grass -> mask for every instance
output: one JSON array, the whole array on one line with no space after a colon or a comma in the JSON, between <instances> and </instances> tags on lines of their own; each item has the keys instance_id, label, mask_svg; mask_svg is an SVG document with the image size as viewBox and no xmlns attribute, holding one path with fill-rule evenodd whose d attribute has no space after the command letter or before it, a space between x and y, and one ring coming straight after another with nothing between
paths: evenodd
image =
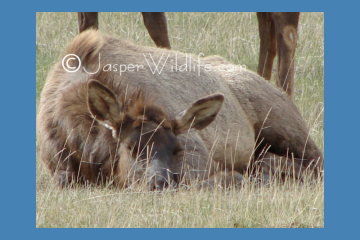
<instances>
[{"instance_id":1,"label":"grass","mask_svg":"<svg viewBox=\"0 0 360 240\"><path fill-rule=\"evenodd\" d=\"M181 189L177 191L167 190L162 193L139 191L135 189L118 190L110 188L91 187L67 189L61 190L55 186L52 179L41 162L36 161L36 227L225 227L229 228L252 227L324 227L324 182L309 185L290 182L257 188L247 181L242 188L218 189L203 191ZM259 41L256 13L167 13L170 40L173 49L196 54L202 53L206 56L219 55L236 64L245 64L249 70L256 71L259 51ZM310 128L310 134L321 149L324 150L324 13L302 13L300 17L299 30L299 37L295 60L295 102ZM36 104L38 108L39 96L50 68L57 61L66 44L78 33L77 13L36 13ZM132 41L142 45L155 46L143 24L141 13L100 13L99 25L102 32Z\"/></svg>"}]
</instances>

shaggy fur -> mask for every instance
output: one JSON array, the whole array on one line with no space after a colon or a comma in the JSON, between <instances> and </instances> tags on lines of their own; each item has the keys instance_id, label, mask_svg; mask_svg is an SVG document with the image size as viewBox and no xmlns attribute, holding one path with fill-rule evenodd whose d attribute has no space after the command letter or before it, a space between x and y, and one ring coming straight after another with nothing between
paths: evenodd
<instances>
[{"instance_id":1,"label":"shaggy fur","mask_svg":"<svg viewBox=\"0 0 360 240\"><path fill-rule=\"evenodd\" d=\"M91 182L97 182L125 174L120 168L118 150L121 146L121 142L113 137L111 130L96 121L90 112L87 101L87 84L90 79L95 79L112 91L120 105L124 115L120 117L125 125L119 128L119 138L144 121L164 124L164 128L172 128L171 120L199 99L215 93L222 93L226 98L214 121L202 131L193 130L176 136L181 146L181 151L174 160L173 172L180 173L182 178L195 179L205 179L214 172L213 163L219 163L222 169L226 168L243 173L253 162L260 158L263 149L267 147L269 152L282 156L286 155L301 159L301 167L310 167L316 173L323 162L323 155L309 135L308 129L298 110L286 94L251 71L233 72L210 72L204 69L204 64L211 64L213 70L221 64L230 64L219 56L202 59L202 65L199 71L175 71L170 65L198 64L195 57L190 60L184 53L163 49L135 45L127 41L112 37L104 36L96 30L87 30L76 37L67 47L61 59L68 54L75 54L81 59L81 68L75 73L66 72L59 61L50 72L42 93L37 122L37 130L40 148L40 157L47 165L52 173L62 182L82 179ZM144 65L137 71L126 71L121 74L117 71L104 71L106 64L130 65ZM168 60L161 74L154 74L148 65L150 53L156 64L163 55L162 62L169 55ZM141 120L131 122L131 126L126 124L126 117ZM87 74L83 67L89 72L96 72L100 60L100 70L95 74ZM79 63L71 62L76 68Z\"/></svg>"}]
</instances>

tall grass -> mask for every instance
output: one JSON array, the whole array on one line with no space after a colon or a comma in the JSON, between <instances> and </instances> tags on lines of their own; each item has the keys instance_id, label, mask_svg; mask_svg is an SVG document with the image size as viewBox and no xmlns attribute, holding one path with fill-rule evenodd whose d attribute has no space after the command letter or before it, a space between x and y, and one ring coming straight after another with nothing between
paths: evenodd
<instances>
[{"instance_id":1,"label":"tall grass","mask_svg":"<svg viewBox=\"0 0 360 240\"><path fill-rule=\"evenodd\" d=\"M194 189L167 190L161 193L140 191L136 189L117 190L110 188L90 187L67 189L58 189L41 162L37 161L36 166L36 213L37 227L246 227L324 227L324 187L322 182L309 185L289 181L284 184L274 184L268 187L256 187L246 180L242 188L203 190L199 191ZM172 48L179 51L197 54L202 53L206 56L219 55L236 64L245 64L249 70L256 71L259 51L259 41L256 13L167 13L169 34ZM309 126L311 135L320 148L324 149L324 13L302 13L300 17L298 43L295 59L295 102ZM50 68L57 61L66 44L78 33L77 18L76 13L36 13L36 103L38 108L39 97ZM141 13L100 13L99 25L102 32L135 42L142 45L155 46L143 24Z\"/></svg>"}]
</instances>

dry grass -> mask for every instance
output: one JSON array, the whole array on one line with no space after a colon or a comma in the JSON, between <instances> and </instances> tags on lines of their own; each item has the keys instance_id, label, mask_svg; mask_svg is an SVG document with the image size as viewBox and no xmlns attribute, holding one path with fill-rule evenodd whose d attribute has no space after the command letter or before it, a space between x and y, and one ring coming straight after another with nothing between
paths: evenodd
<instances>
[{"instance_id":1,"label":"dry grass","mask_svg":"<svg viewBox=\"0 0 360 240\"><path fill-rule=\"evenodd\" d=\"M181 189L177 191L169 190L162 193L142 192L134 189L120 190L96 187L78 188L61 190L56 187L42 163L37 161L36 188L36 227L231 227L324 227L324 187L322 182L309 185L300 185L291 181L284 184L275 184L269 187L257 188L247 181L241 189L234 188L226 190L216 189L209 191L202 191ZM202 53L206 56L215 55L223 56L235 64L245 64L249 70L257 71L259 44L256 15L252 13L167 13L170 40L173 49L196 54ZM295 102L311 128L311 135L322 150L324 150L324 13L303 13L300 18L299 38L295 61ZM37 103L49 69L56 62L66 43L78 33L76 13L37 13L36 34L36 47ZM154 46L142 22L141 13L107 13L100 15L99 24L102 31L144 45Z\"/></svg>"}]
</instances>

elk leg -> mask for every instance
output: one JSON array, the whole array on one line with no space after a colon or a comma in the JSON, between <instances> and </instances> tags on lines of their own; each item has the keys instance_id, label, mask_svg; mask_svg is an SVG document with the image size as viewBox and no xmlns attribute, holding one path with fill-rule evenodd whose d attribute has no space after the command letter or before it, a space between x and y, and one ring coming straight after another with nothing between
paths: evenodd
<instances>
[{"instance_id":1,"label":"elk leg","mask_svg":"<svg viewBox=\"0 0 360 240\"><path fill-rule=\"evenodd\" d=\"M309 167L305 165L302 159L290 158L267 152L262 158L254 162L251 168L252 172L255 176L259 176L262 182L266 183L273 179L274 177L277 178L281 177L283 181L288 177L293 177L296 179L303 179L311 176L312 171Z\"/></svg>"},{"instance_id":2,"label":"elk leg","mask_svg":"<svg viewBox=\"0 0 360 240\"><path fill-rule=\"evenodd\" d=\"M225 172L227 171L222 171L218 173L211 176L207 179L202 181L197 184L197 188L201 189L202 188L214 188L215 186L219 186L223 188L227 188L231 186L235 186L240 184L242 181L243 177L239 172L235 171Z\"/></svg>"},{"instance_id":3,"label":"elk leg","mask_svg":"<svg viewBox=\"0 0 360 240\"><path fill-rule=\"evenodd\" d=\"M80 33L90 28L98 29L98 12L78 12L78 16L79 32Z\"/></svg>"},{"instance_id":4,"label":"elk leg","mask_svg":"<svg viewBox=\"0 0 360 240\"><path fill-rule=\"evenodd\" d=\"M43 136L46 140L42 142L39 154L40 159L45 163L46 163L46 167L50 170L51 175L54 176L55 182L58 186L63 187L70 186L78 181L78 174L79 167L76 159L74 159L70 150L66 148L63 148L64 144L50 136Z\"/></svg>"},{"instance_id":5,"label":"elk leg","mask_svg":"<svg viewBox=\"0 0 360 240\"><path fill-rule=\"evenodd\" d=\"M142 12L144 23L151 37L157 46L158 47L164 48L171 49L170 43L168 35L167 23L166 20L165 13L161 12Z\"/></svg>"},{"instance_id":6,"label":"elk leg","mask_svg":"<svg viewBox=\"0 0 360 240\"><path fill-rule=\"evenodd\" d=\"M182 155L179 155L176 161L174 178L177 183L188 185L192 185L199 189L204 188L212 188L215 186L220 186L224 188L237 185L241 183L243 177L239 172L233 171L225 172L223 167L216 163L209 157L209 153L202 141L202 139L196 134L192 133L192 137L179 136L179 140L183 149Z\"/></svg>"},{"instance_id":7,"label":"elk leg","mask_svg":"<svg viewBox=\"0 0 360 240\"><path fill-rule=\"evenodd\" d=\"M322 153L314 141L309 135L309 131L305 123L300 114L294 111L290 114L285 111L291 112L291 108L286 109L282 109L275 107L270 110L269 115L264 120L264 124L260 126L260 124L256 124L256 133L258 137L258 141L257 155L261 155L262 149L267 149L271 152L281 156L286 156L290 159L294 158L297 159L301 159L302 164L306 167L313 170L316 176L322 171L324 158ZM288 97L287 101L292 102Z\"/></svg>"},{"instance_id":8,"label":"elk leg","mask_svg":"<svg viewBox=\"0 0 360 240\"><path fill-rule=\"evenodd\" d=\"M276 77L276 81L277 85L287 92L291 99L293 101L294 73L294 62L295 50L297 43L297 34L298 24L300 13L273 13L273 19L275 26L276 37L277 41L278 57L278 64Z\"/></svg>"},{"instance_id":9,"label":"elk leg","mask_svg":"<svg viewBox=\"0 0 360 240\"><path fill-rule=\"evenodd\" d=\"M76 183L76 180L77 178L75 173L70 171L58 170L60 171L56 171L54 176L55 178L56 184L62 188L64 188L70 186L74 183Z\"/></svg>"},{"instance_id":10,"label":"elk leg","mask_svg":"<svg viewBox=\"0 0 360 240\"><path fill-rule=\"evenodd\" d=\"M257 73L263 77L267 80L271 79L272 70L273 66L273 62L276 55L276 48L275 29L274 22L273 24L271 13L259 13L258 11L257 16L259 26L260 46L260 51L258 69Z\"/></svg>"}]
</instances>

